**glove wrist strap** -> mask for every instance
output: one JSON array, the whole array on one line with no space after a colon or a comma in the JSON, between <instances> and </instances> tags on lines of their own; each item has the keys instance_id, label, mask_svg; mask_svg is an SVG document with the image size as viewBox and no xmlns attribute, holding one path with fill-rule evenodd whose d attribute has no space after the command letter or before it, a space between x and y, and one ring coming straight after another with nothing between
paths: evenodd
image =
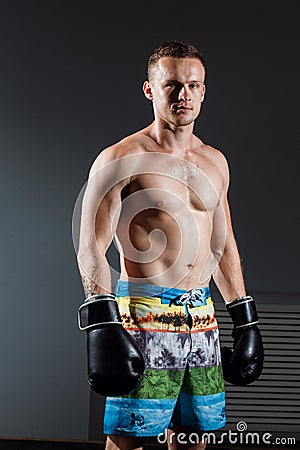
<instances>
[{"instance_id":1,"label":"glove wrist strap","mask_svg":"<svg viewBox=\"0 0 300 450\"><path fill-rule=\"evenodd\" d=\"M231 317L234 324L235 329L243 328L258 324L258 317L255 302L253 298L250 295L246 296L240 297L225 305Z\"/></svg>"},{"instance_id":2,"label":"glove wrist strap","mask_svg":"<svg viewBox=\"0 0 300 450\"><path fill-rule=\"evenodd\" d=\"M99 327L103 325L112 324L120 324L122 323L117 303L114 296L109 294L98 294L87 298L85 302L79 307L78 312L78 325L80 330L86 330L95 327Z\"/></svg>"}]
</instances>

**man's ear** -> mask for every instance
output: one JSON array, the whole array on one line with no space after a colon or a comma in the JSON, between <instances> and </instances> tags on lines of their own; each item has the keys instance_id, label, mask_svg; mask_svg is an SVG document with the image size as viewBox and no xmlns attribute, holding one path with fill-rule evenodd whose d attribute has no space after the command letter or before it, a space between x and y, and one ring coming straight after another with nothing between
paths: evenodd
<instances>
[{"instance_id":1,"label":"man's ear","mask_svg":"<svg viewBox=\"0 0 300 450\"><path fill-rule=\"evenodd\" d=\"M202 89L202 93L201 102L203 102L205 96L206 88L206 87L203 83Z\"/></svg>"},{"instance_id":2,"label":"man's ear","mask_svg":"<svg viewBox=\"0 0 300 450\"><path fill-rule=\"evenodd\" d=\"M153 100L152 87L149 81L145 81L143 85L143 90L144 94L146 97L148 99L152 101Z\"/></svg>"}]
</instances>

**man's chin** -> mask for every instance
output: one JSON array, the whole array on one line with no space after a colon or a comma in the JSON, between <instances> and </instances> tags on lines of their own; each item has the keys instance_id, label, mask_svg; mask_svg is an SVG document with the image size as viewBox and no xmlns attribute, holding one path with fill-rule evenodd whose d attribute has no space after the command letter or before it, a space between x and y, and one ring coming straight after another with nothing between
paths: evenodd
<instances>
[{"instance_id":1,"label":"man's chin","mask_svg":"<svg viewBox=\"0 0 300 450\"><path fill-rule=\"evenodd\" d=\"M187 126L193 124L198 115L196 116L193 114L175 114L173 117L173 123L177 125L175 126Z\"/></svg>"},{"instance_id":2,"label":"man's chin","mask_svg":"<svg viewBox=\"0 0 300 450\"><path fill-rule=\"evenodd\" d=\"M195 119L193 118L189 118L185 117L179 118L180 117L176 118L175 118L173 122L176 126L181 127L189 126L189 125L193 124Z\"/></svg>"}]
</instances>

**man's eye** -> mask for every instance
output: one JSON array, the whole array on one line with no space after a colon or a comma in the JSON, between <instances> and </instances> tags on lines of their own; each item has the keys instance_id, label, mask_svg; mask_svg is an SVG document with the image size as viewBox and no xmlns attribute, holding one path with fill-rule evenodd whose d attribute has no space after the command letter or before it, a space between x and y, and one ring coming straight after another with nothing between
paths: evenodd
<instances>
[{"instance_id":1,"label":"man's eye","mask_svg":"<svg viewBox=\"0 0 300 450\"><path fill-rule=\"evenodd\" d=\"M193 83L191 84L190 85L191 90L192 89L196 89L199 85L197 83Z\"/></svg>"}]
</instances>

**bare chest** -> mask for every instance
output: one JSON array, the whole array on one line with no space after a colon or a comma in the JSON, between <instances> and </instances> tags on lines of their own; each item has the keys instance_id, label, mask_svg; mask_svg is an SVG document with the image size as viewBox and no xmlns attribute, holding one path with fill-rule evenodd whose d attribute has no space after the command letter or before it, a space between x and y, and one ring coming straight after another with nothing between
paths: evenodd
<instances>
[{"instance_id":1,"label":"bare chest","mask_svg":"<svg viewBox=\"0 0 300 450\"><path fill-rule=\"evenodd\" d=\"M211 164L206 164L201 167L194 161L187 160L180 158L161 158L154 161L148 161L149 164L144 163L141 171L132 177L130 185L128 187L128 193L138 209L145 208L156 208L175 213L188 207L190 210L212 212L218 206L223 184L221 174Z\"/></svg>"}]
</instances>

